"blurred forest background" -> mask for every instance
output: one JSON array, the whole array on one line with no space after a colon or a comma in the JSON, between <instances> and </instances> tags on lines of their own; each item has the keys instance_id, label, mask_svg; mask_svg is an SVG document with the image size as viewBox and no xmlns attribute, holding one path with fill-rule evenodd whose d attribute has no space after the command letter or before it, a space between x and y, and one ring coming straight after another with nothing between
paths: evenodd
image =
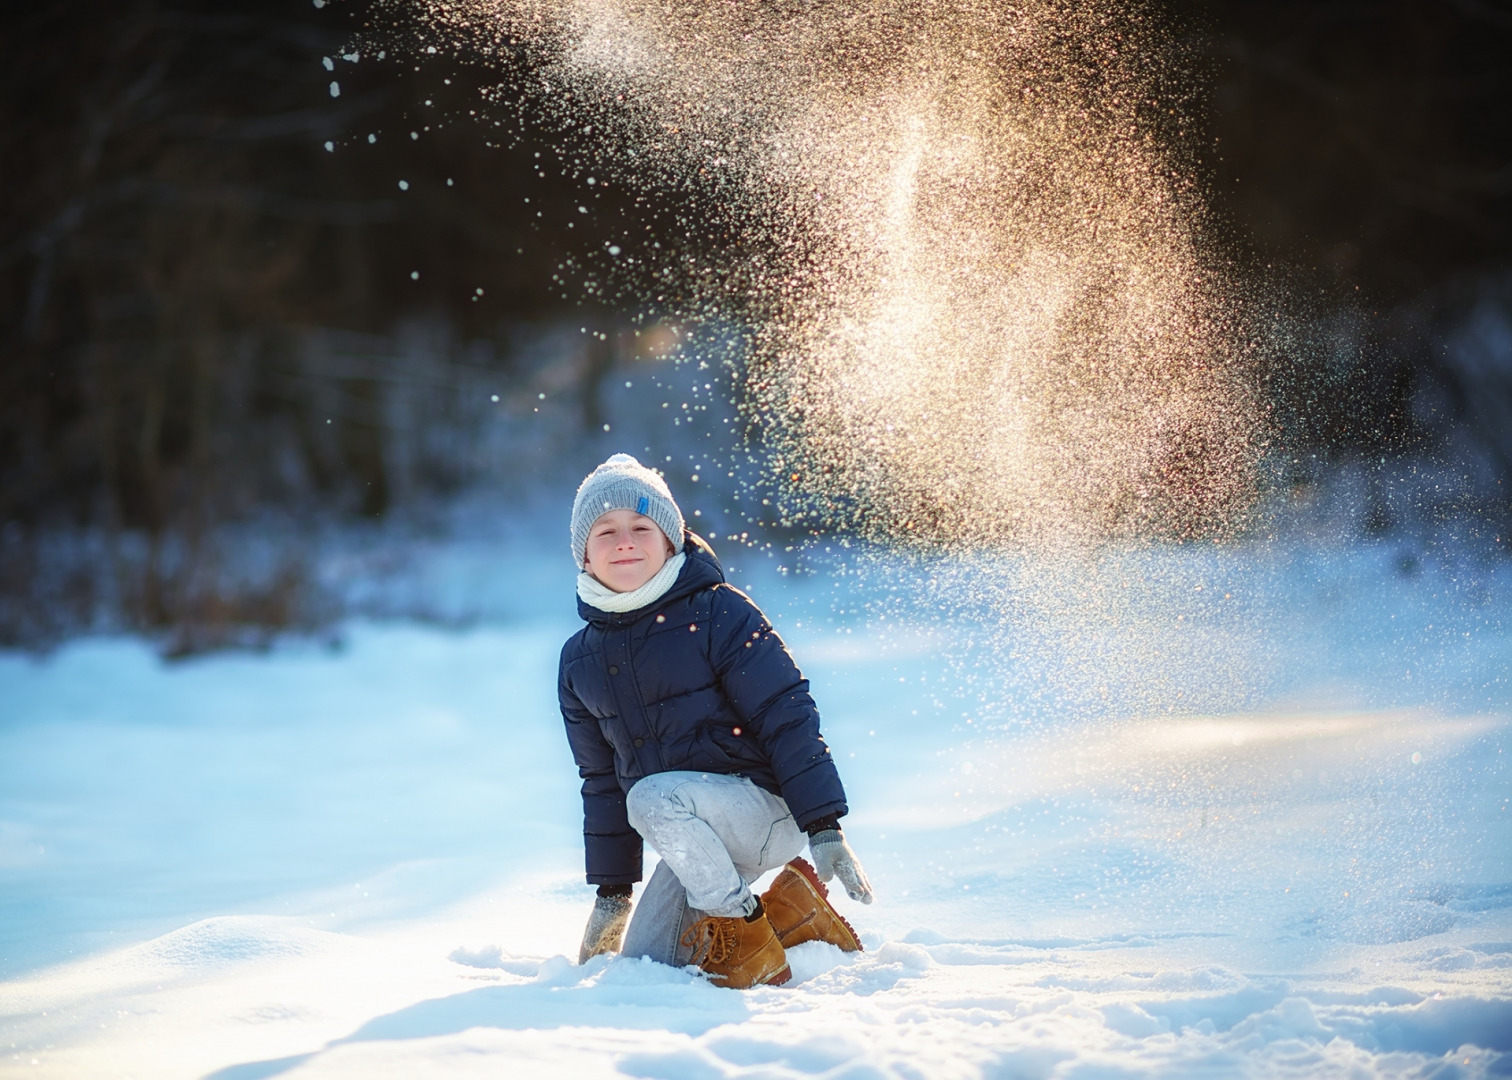
<instances>
[{"instance_id":1,"label":"blurred forest background","mask_svg":"<svg viewBox=\"0 0 1512 1080\"><path fill-rule=\"evenodd\" d=\"M339 57L365 13L363 0L316 7L307 0L13 0L0 15L8 57L0 107L0 644L39 647L90 629L135 629L181 654L322 624L340 613L341 600L318 583L305 552L321 529L380 528L481 484L507 488L547 474L570 441L604 429L606 386L658 351L649 298L602 283L591 257L646 208L631 193L541 171L538 155L558 133L538 129L504 141L473 112L481 87L529 73ZM1171 13L1183 43L1207 70L1205 178L1241 263L1278 267L1321 341L1273 391L1297 465L1286 483L1317 486L1364 463L1455 463L1454 481L1417 507L1425 521L1467 515L1503 528L1512 481L1512 6L1479 0L1325 3L1181 0ZM1376 498L1360 517L1362 530L1393 531L1414 524ZM697 215L698 192L658 192ZM579 453L560 477L575 482L585 458ZM598 200L590 217L574 212L585 196Z\"/></svg>"}]
</instances>

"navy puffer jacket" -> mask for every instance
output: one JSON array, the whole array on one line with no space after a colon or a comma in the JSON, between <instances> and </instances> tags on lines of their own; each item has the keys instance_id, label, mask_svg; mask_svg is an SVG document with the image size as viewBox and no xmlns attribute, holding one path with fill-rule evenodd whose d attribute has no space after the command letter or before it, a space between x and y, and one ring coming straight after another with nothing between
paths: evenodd
<instances>
[{"instance_id":1,"label":"navy puffer jacket","mask_svg":"<svg viewBox=\"0 0 1512 1080\"><path fill-rule=\"evenodd\" d=\"M642 839L628 823L625 795L636 781L652 773L682 770L741 775L785 799L799 826L848 810L837 770L819 729L819 718L805 678L765 616L747 596L727 583L713 550L691 532L684 541L685 563L673 587L654 603L630 613L610 614L579 601L579 613L589 624L565 643L560 663L559 696L570 743L582 778L587 879L591 884L629 884L642 879Z\"/></svg>"}]
</instances>

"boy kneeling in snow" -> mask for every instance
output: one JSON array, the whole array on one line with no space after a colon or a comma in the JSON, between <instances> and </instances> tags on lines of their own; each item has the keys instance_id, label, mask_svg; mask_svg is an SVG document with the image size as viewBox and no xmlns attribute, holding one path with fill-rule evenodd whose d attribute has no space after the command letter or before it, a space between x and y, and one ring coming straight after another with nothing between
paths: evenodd
<instances>
[{"instance_id":1,"label":"boy kneeling in snow","mask_svg":"<svg viewBox=\"0 0 1512 1080\"><path fill-rule=\"evenodd\" d=\"M585 479L576 494L571 525L582 629L563 646L558 691L567 733L581 775L587 878L599 891L581 946L580 960L618 949L671 965L697 963L716 984L740 988L788 981L785 947L822 939L850 952L862 948L850 926L829 904L821 882L838 876L851 899L870 904L872 888L837 824L848 805L807 684L780 638L754 603L726 580L709 545L689 530L663 478L625 454L614 454ZM662 859L630 919L632 884L642 878L643 839ZM787 864L770 889L758 898L748 885L764 872ZM799 858L806 838L818 871Z\"/></svg>"}]
</instances>

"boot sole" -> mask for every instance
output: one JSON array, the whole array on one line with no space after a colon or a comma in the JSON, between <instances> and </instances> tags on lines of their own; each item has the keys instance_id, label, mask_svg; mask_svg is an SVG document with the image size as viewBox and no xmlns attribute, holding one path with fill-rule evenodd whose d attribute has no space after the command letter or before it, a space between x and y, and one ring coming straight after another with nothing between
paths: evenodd
<instances>
[{"instance_id":1,"label":"boot sole","mask_svg":"<svg viewBox=\"0 0 1512 1080\"><path fill-rule=\"evenodd\" d=\"M753 989L760 986L783 986L792 979L791 967L785 964L781 969L769 978L751 983L747 986L731 986L728 981L715 977L708 979L712 984L718 987L728 989Z\"/></svg>"},{"instance_id":2,"label":"boot sole","mask_svg":"<svg viewBox=\"0 0 1512 1080\"><path fill-rule=\"evenodd\" d=\"M832 914L845 928L856 943L856 951L865 951L859 936L852 925L829 903L829 891L826 885L818 878L816 869L803 857L796 857L786 865L803 876L826 904Z\"/></svg>"}]
</instances>

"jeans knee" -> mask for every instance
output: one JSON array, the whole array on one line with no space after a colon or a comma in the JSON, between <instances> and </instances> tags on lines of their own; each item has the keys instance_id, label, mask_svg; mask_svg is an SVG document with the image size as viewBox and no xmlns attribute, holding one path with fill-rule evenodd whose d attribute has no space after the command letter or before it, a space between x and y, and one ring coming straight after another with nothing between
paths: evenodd
<instances>
[{"instance_id":1,"label":"jeans knee","mask_svg":"<svg viewBox=\"0 0 1512 1080\"><path fill-rule=\"evenodd\" d=\"M678 816L685 816L688 812L677 797L676 788L665 784L661 774L653 774L642 778L633 785L626 796L627 817L631 826L643 835L652 830L660 823Z\"/></svg>"}]
</instances>

